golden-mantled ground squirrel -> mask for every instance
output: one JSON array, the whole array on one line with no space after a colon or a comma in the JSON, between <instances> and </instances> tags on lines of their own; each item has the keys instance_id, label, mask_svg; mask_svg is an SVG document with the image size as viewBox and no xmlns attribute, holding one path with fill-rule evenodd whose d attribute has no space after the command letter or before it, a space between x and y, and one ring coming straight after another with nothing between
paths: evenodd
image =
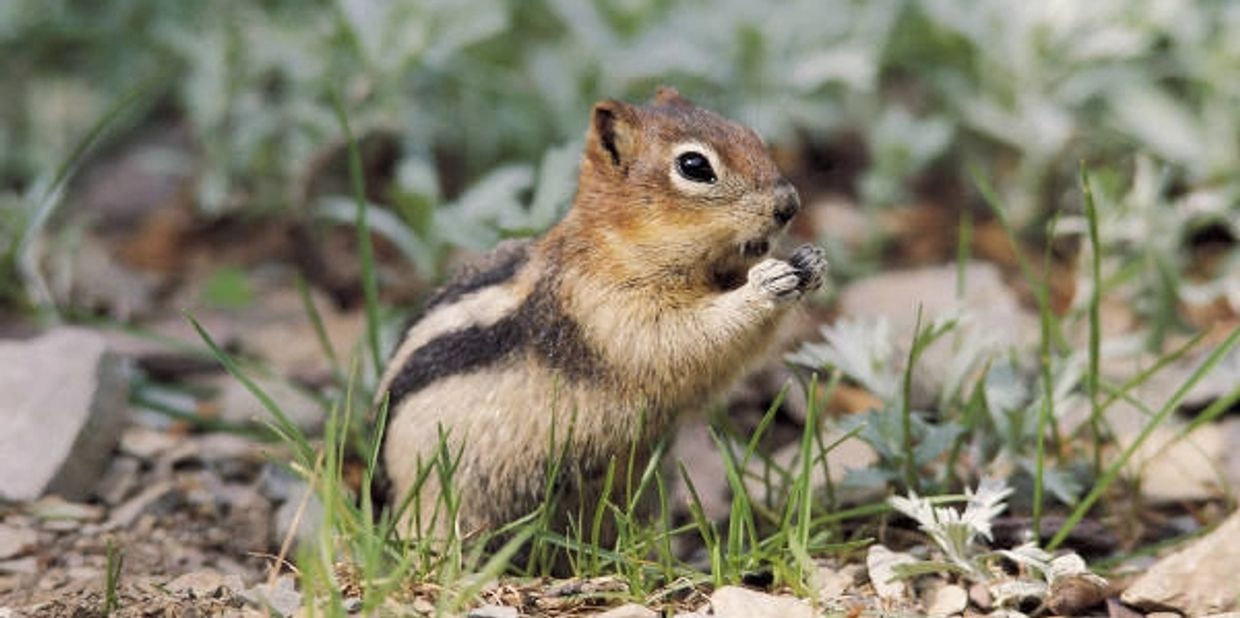
<instances>
[{"instance_id":1,"label":"golden-mantled ground squirrel","mask_svg":"<svg viewBox=\"0 0 1240 618\"><path fill-rule=\"evenodd\" d=\"M439 503L439 472L418 475L437 455L442 435L453 459L460 457L453 478L460 532L491 529L531 512L546 499L553 435L557 444L560 523L598 503L609 463L615 459L619 479L624 477L630 452L636 452L638 477L658 439L673 430L679 412L702 407L727 390L750 361L759 357L790 306L806 292L820 288L826 263L821 249L804 244L785 261L766 257L772 242L799 209L798 193L777 169L756 132L688 102L672 88L660 88L652 104L639 106L609 99L593 106L574 203L565 218L538 240L506 243L434 294L389 361L378 394L388 397L389 423L382 450L388 504L399 505L420 481L421 512L405 511L403 536L444 529L442 511L432 525L429 510ZM624 497L623 482L612 486Z\"/></svg>"}]
</instances>

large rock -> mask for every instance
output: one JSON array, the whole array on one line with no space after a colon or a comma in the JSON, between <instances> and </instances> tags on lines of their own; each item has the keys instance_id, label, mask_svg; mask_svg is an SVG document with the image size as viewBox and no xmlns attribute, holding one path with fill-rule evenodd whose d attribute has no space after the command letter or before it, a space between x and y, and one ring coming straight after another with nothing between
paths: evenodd
<instances>
[{"instance_id":1,"label":"large rock","mask_svg":"<svg viewBox=\"0 0 1240 618\"><path fill-rule=\"evenodd\" d=\"M1236 512L1206 537L1200 538L1184 549L1162 559L1135 581L1121 596L1124 603L1149 611L1171 609L1189 616L1198 616L1240 610L1240 533L1240 512Z\"/></svg>"},{"instance_id":2,"label":"large rock","mask_svg":"<svg viewBox=\"0 0 1240 618\"><path fill-rule=\"evenodd\" d=\"M1143 497L1152 504L1162 504L1209 500L1219 497L1225 490L1220 484L1224 479L1229 456L1240 444L1230 443L1224 423L1205 424L1183 438L1179 436L1185 427L1183 422L1171 419L1168 426L1155 427L1124 467L1125 474L1132 478L1141 478L1140 490ZM1118 446L1127 449L1140 435L1134 432L1117 435Z\"/></svg>"},{"instance_id":3,"label":"large rock","mask_svg":"<svg viewBox=\"0 0 1240 618\"><path fill-rule=\"evenodd\" d=\"M127 414L128 381L121 360L108 352L103 337L91 331L75 328L60 328L30 340L0 342L0 416L4 420L0 440L0 500L31 500L48 493L55 493L71 499L85 499L96 479L107 469L107 460L123 429Z\"/></svg>"},{"instance_id":4,"label":"large rock","mask_svg":"<svg viewBox=\"0 0 1240 618\"><path fill-rule=\"evenodd\" d=\"M772 595L736 586L726 586L715 591L710 598L711 614L720 618L813 618L816 614L809 604L802 600L793 597Z\"/></svg>"},{"instance_id":5,"label":"large rock","mask_svg":"<svg viewBox=\"0 0 1240 618\"><path fill-rule=\"evenodd\" d=\"M921 326L923 330L937 320L964 317L950 336L940 338L923 351L914 369L911 396L915 407L932 405L938 393L956 372L965 369L956 365L970 357L959 349L973 347L1000 352L1012 346L1023 346L1038 341L1038 317L1023 308L1016 294L1005 285L996 266L983 262L969 262L964 269L964 295L957 297L958 270L955 265L924 268L881 274L854 282L842 291L839 302L841 316L872 320L884 320L890 327L891 342L896 352L894 360L902 366L915 336L919 306L921 310Z\"/></svg>"},{"instance_id":6,"label":"large rock","mask_svg":"<svg viewBox=\"0 0 1240 618\"><path fill-rule=\"evenodd\" d=\"M891 324L894 338L900 344L906 347L912 338L919 304L922 310L923 328L936 318L952 314L962 309L967 310L975 320L978 327L997 336L1005 343L1017 344L1036 339L1038 322L1036 317L1022 307L1016 294L1003 283L998 267L986 262L968 262L963 271L965 284L963 297L957 297L957 281L959 272L955 264L886 273L855 281L842 291L839 302L841 313L846 316L883 316Z\"/></svg>"}]
</instances>

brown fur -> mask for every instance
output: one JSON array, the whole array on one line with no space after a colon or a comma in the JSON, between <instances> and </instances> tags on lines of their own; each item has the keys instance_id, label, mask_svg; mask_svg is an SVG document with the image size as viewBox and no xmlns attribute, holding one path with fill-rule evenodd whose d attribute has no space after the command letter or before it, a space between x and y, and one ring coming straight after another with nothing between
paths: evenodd
<instances>
[{"instance_id":1,"label":"brown fur","mask_svg":"<svg viewBox=\"0 0 1240 618\"><path fill-rule=\"evenodd\" d=\"M771 160L761 139L751 130L692 104L665 87L647 107L606 100L593 108L574 205L563 221L520 253L522 262L493 258L514 272L477 270L447 287L450 291L410 331L390 363L380 389L394 397L383 455L396 503L411 493L420 468L432 459L442 430L452 453L461 455L453 481L462 503L457 524L464 531L492 529L537 507L544 500L548 452L553 432L565 458L559 480L564 514L592 508L611 460L623 472L633 443L642 467L657 440L673 429L678 412L702 406L725 390L762 351L792 300L820 285L824 262L819 251L802 247L793 263L763 258L759 250L786 224L773 213L795 207L795 193ZM712 185L694 184L677 175L674 155L686 145L710 153L718 179ZM443 515L432 525L430 510L440 493L433 473L421 490L423 509L404 520L413 534L444 529Z\"/></svg>"}]
</instances>

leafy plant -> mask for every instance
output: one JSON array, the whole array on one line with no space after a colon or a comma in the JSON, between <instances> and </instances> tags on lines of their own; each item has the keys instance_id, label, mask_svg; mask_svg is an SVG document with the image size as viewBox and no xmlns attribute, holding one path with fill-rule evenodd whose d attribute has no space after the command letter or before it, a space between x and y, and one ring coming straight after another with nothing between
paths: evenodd
<instances>
[{"instance_id":1,"label":"leafy plant","mask_svg":"<svg viewBox=\"0 0 1240 618\"><path fill-rule=\"evenodd\" d=\"M979 549L978 540L992 541L991 522L1007 508L1004 501L1013 491L1003 481L988 478L981 481L976 491L965 489L966 507L962 512L950 507L939 507L911 492L905 497L893 496L888 500L892 507L916 521L921 529L939 549L947 562L941 565L945 570L959 572L977 580L985 580L991 578L991 566L983 561L987 553ZM926 564L915 563L911 568L922 570Z\"/></svg>"}]
</instances>

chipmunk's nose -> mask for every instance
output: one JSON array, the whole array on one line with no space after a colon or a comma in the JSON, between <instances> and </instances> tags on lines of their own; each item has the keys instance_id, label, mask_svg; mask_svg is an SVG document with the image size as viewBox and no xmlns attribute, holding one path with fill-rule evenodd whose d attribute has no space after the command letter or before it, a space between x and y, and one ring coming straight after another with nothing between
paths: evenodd
<instances>
[{"instance_id":1,"label":"chipmunk's nose","mask_svg":"<svg viewBox=\"0 0 1240 618\"><path fill-rule=\"evenodd\" d=\"M783 180L776 186L775 191L776 206L775 208L774 217L780 225L787 224L795 215L798 212L800 203L798 194L795 188L788 181Z\"/></svg>"}]
</instances>

